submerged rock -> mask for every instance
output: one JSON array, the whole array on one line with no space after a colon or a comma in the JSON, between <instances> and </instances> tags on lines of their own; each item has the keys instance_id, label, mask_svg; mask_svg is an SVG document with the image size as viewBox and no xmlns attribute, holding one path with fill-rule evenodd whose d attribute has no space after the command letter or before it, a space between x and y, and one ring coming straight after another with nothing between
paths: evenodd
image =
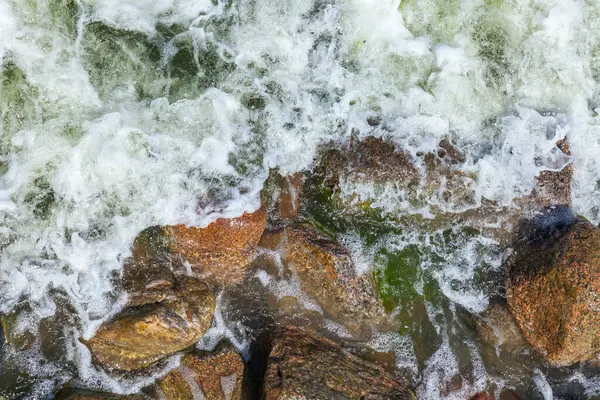
<instances>
[{"instance_id":1,"label":"submerged rock","mask_svg":"<svg viewBox=\"0 0 600 400\"><path fill-rule=\"evenodd\" d=\"M316 301L323 311L324 316L344 325L351 334L358 336L369 336L372 324L378 321L385 313L374 287L371 274L358 275L353 262L348 250L315 229L312 225L304 223L289 226L278 232L265 234L261 242L261 246L273 250L279 251L284 264L298 276L302 289L308 296Z\"/></svg>"},{"instance_id":2,"label":"submerged rock","mask_svg":"<svg viewBox=\"0 0 600 400\"><path fill-rule=\"evenodd\" d=\"M219 400L224 399L235 400L242 399L242 383L244 375L244 361L238 352L229 344L222 344L212 353L196 351L188 354L181 360L181 366L157 382L158 386L164 396L164 400L194 399L199 397L208 400Z\"/></svg>"},{"instance_id":3,"label":"submerged rock","mask_svg":"<svg viewBox=\"0 0 600 400\"><path fill-rule=\"evenodd\" d=\"M526 344L525 338L515 320L505 304L492 304L482 313L476 316L474 320L476 332L482 341L507 352L512 353L520 351Z\"/></svg>"},{"instance_id":4,"label":"submerged rock","mask_svg":"<svg viewBox=\"0 0 600 400\"><path fill-rule=\"evenodd\" d=\"M84 342L90 350L95 361L100 365L110 370L118 370L129 371L147 367L157 361L194 344L209 328L215 307L215 299L213 294L204 283L190 277L181 277L173 287L168 289L162 301L136 305L127 307L111 320L101 326L93 338Z\"/></svg>"},{"instance_id":5,"label":"submerged rock","mask_svg":"<svg viewBox=\"0 0 600 400\"><path fill-rule=\"evenodd\" d=\"M274 339L273 345L267 361L267 368L264 380L264 400L319 399L323 400L354 399L416 399L414 393L404 385L387 374L382 368L348 353L329 340L292 328L279 330Z\"/></svg>"},{"instance_id":6,"label":"submerged rock","mask_svg":"<svg viewBox=\"0 0 600 400\"><path fill-rule=\"evenodd\" d=\"M562 207L555 207L544 210L542 214L527 222L521 242L517 244L514 255L508 260L506 284L508 304L528 342L553 365L564 366L591 359L600 349L600 232L596 226L581 218L573 218L569 210Z\"/></svg>"},{"instance_id":7,"label":"submerged rock","mask_svg":"<svg viewBox=\"0 0 600 400\"><path fill-rule=\"evenodd\" d=\"M228 219L222 218L218 219L204 228L190 227L183 225L163 227L170 252L181 256L190 263L193 271L207 281L214 282L220 285L229 284L241 281L245 273L247 265L251 262L266 225L266 207L261 207L258 211L251 213L245 213L241 217Z\"/></svg>"}]
</instances>

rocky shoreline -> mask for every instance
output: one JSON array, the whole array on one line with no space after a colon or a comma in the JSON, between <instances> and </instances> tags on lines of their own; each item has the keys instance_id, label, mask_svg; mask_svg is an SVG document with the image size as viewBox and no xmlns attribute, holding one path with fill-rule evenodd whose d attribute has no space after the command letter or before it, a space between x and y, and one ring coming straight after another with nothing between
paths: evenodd
<instances>
[{"instance_id":1,"label":"rocky shoreline","mask_svg":"<svg viewBox=\"0 0 600 400\"><path fill-rule=\"evenodd\" d=\"M395 317L385 308L380 279L372 273L358 274L351 252L330 233L349 227L365 231L367 236L400 229L441 229L460 221L495 222L482 230L513 251L503 268L503 296L479 314L469 313L473 333L483 342L512 355L530 349L551 366L565 366L597 360L600 347L600 230L569 209L571 165L561 171L540 173L535 190L511 209L483 203L473 211L450 212L445 204L472 206L475 197L471 191L471 176L459 167L466 161L461 150L444 139L436 152L411 157L384 139L370 136L360 139L355 134L348 143L325 145L314 170L285 177L273 171L263 190L263 207L234 219L219 219L204 228L180 226L151 227L139 234L132 247L132 258L126 261L118 285L128 294L126 307L100 327L93 338L84 341L96 366L115 376L133 374L152 376L166 358L180 352L180 365L137 394L124 396L91 391L72 382L56 393L56 400L126 399L414 399L418 379L407 378L393 363L386 368L385 355L368 348L374 331L397 330ZM241 355L228 341L221 341L212 352L196 350L195 345L211 326L218 296L253 329L247 351ZM10 348L26 350L38 342L52 354L60 353L62 331L51 333L55 324L78 325L66 304L55 321L35 332L20 330L19 315L27 307L2 316L3 340ZM373 200L356 193L348 195L342 185L371 183L372 195L391 185L413 205L429 202L435 218L382 214ZM516 390L490 388L488 393L473 394L473 399L524 399ZM273 276L282 276L297 286L279 287ZM560 141L556 148L568 155L567 142ZM423 175L415 165L425 166ZM368 125L379 124L374 118ZM453 391L446 386L439 391Z\"/></svg>"}]
</instances>

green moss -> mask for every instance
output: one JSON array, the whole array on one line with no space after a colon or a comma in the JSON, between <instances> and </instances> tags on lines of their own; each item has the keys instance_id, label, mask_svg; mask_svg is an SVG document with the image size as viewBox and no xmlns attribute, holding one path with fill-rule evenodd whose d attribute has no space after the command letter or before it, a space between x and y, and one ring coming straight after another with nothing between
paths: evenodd
<instances>
[{"instance_id":1,"label":"green moss","mask_svg":"<svg viewBox=\"0 0 600 400\"><path fill-rule=\"evenodd\" d=\"M80 12L78 2L75 0L50 0L48 4L52 20L54 26L64 27L65 31L71 36L77 35L77 21Z\"/></svg>"},{"instance_id":2,"label":"green moss","mask_svg":"<svg viewBox=\"0 0 600 400\"><path fill-rule=\"evenodd\" d=\"M28 82L25 73L13 63L6 60L0 75L0 104L1 116L5 135L11 136L15 133L40 120L41 116L37 106L37 99L39 94L39 90ZM4 139L2 146L6 146L9 141ZM7 152L6 148L0 149L3 154Z\"/></svg>"},{"instance_id":3,"label":"green moss","mask_svg":"<svg viewBox=\"0 0 600 400\"><path fill-rule=\"evenodd\" d=\"M90 76L90 81L98 91L101 98L132 97L139 101L144 99L161 97L164 93L167 81L161 68L161 52L160 45L148 37L140 33L115 28L99 22L92 22L85 27L82 43L82 64Z\"/></svg>"},{"instance_id":4,"label":"green moss","mask_svg":"<svg viewBox=\"0 0 600 400\"><path fill-rule=\"evenodd\" d=\"M473 34L473 38L479 45L479 50L478 54L482 58L486 65L486 80L490 86L496 87L503 82L507 74L510 74L510 64L507 57L507 47L509 44L508 33L500 26L493 23L481 23L476 26Z\"/></svg>"},{"instance_id":5,"label":"green moss","mask_svg":"<svg viewBox=\"0 0 600 400\"><path fill-rule=\"evenodd\" d=\"M462 22L458 15L462 4L461 0L402 0L398 8L402 14L407 27L415 36L430 36L436 41L450 43L459 27Z\"/></svg>"},{"instance_id":6,"label":"green moss","mask_svg":"<svg viewBox=\"0 0 600 400\"><path fill-rule=\"evenodd\" d=\"M172 102L184 98L194 98L210 87L217 87L219 83L230 73L235 69L235 64L224 59L220 56L218 48L212 42L207 42L205 47L200 46L196 50L190 38L184 38L177 45L178 50L171 59L168 65L169 75L172 81L169 91L169 100Z\"/></svg>"},{"instance_id":7,"label":"green moss","mask_svg":"<svg viewBox=\"0 0 600 400\"><path fill-rule=\"evenodd\" d=\"M411 245L396 253L391 253L384 249L377 257L376 262L379 267L375 270L374 274L376 285L386 310L390 312L400 305L410 303L418 295L414 287L419 275L419 268L421 257L419 249L415 245Z\"/></svg>"},{"instance_id":8,"label":"green moss","mask_svg":"<svg viewBox=\"0 0 600 400\"><path fill-rule=\"evenodd\" d=\"M46 219L50 216L56 201L55 194L51 187L49 182L45 176L38 176L32 180L31 188L25 196L24 202L30 205L33 209L33 214L40 219Z\"/></svg>"}]
</instances>

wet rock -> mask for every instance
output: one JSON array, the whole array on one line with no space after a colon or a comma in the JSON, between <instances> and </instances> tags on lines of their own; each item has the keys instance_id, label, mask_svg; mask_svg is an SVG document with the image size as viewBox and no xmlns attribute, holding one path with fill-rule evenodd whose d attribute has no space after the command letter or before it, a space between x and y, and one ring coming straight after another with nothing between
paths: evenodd
<instances>
[{"instance_id":1,"label":"wet rock","mask_svg":"<svg viewBox=\"0 0 600 400\"><path fill-rule=\"evenodd\" d=\"M59 400L103 400L107 399L116 400L144 400L148 398L141 394L124 395L110 394L112 393L97 392L89 390L84 389L72 388L65 388L56 394L54 399Z\"/></svg>"},{"instance_id":2,"label":"wet rock","mask_svg":"<svg viewBox=\"0 0 600 400\"><path fill-rule=\"evenodd\" d=\"M482 341L502 350L511 353L518 352L526 345L526 341L517 323L505 304L500 304L496 303L491 305L482 313L475 317L474 321L477 334Z\"/></svg>"},{"instance_id":3,"label":"wet rock","mask_svg":"<svg viewBox=\"0 0 600 400\"><path fill-rule=\"evenodd\" d=\"M470 400L494 400L494 396L490 394L484 393L479 393L474 396L470 398L468 399Z\"/></svg>"},{"instance_id":4,"label":"wet rock","mask_svg":"<svg viewBox=\"0 0 600 400\"><path fill-rule=\"evenodd\" d=\"M370 336L370 326L379 320L385 313L374 287L371 274L358 275L349 252L343 247L315 229L312 225L304 223L289 226L278 232L266 233L261 241L261 246L273 250L279 251L283 262L294 273L298 276L302 289L310 298L315 300L323 311L325 317L344 325L351 334L358 336Z\"/></svg>"},{"instance_id":5,"label":"wet rock","mask_svg":"<svg viewBox=\"0 0 600 400\"><path fill-rule=\"evenodd\" d=\"M23 315L16 311L6 314L2 314L0 317L0 322L2 329L2 344L9 344L20 350L28 349L36 342L36 333L28 326L23 324L22 317Z\"/></svg>"},{"instance_id":6,"label":"wet rock","mask_svg":"<svg viewBox=\"0 0 600 400\"><path fill-rule=\"evenodd\" d=\"M522 207L537 210L543 207L555 205L571 205L571 185L573 173L573 164L568 164L559 171L542 171L536 179L536 186L530 195L518 201ZM556 142L556 150L562 152L566 157L571 155L567 139Z\"/></svg>"},{"instance_id":7,"label":"wet rock","mask_svg":"<svg viewBox=\"0 0 600 400\"><path fill-rule=\"evenodd\" d=\"M164 235L161 227L156 226L145 229L137 236L132 246L132 256L124 263L123 277L122 281L124 289L131 293L137 293L172 286L174 281L173 266L173 261L169 253L167 238Z\"/></svg>"},{"instance_id":8,"label":"wet rock","mask_svg":"<svg viewBox=\"0 0 600 400\"><path fill-rule=\"evenodd\" d=\"M264 396L265 400L304 399L382 399L416 399L414 393L405 386L391 377L381 368L346 352L332 342L293 328L280 330L276 335L267 362L267 368L264 380Z\"/></svg>"},{"instance_id":9,"label":"wet rock","mask_svg":"<svg viewBox=\"0 0 600 400\"><path fill-rule=\"evenodd\" d=\"M544 210L542 214L525 222L521 232L527 233L516 246L515 252L508 262L506 283L508 304L528 342L553 365L564 366L593 358L600 348L600 230L582 218L573 219L571 214L563 207L553 207Z\"/></svg>"},{"instance_id":10,"label":"wet rock","mask_svg":"<svg viewBox=\"0 0 600 400\"><path fill-rule=\"evenodd\" d=\"M129 371L147 367L159 360L194 344L209 328L215 306L215 299L213 294L204 283L190 277L181 277L161 302L130 306L121 311L116 317L101 326L93 338L84 342L90 350L95 361L100 365L110 370L118 370Z\"/></svg>"},{"instance_id":11,"label":"wet rock","mask_svg":"<svg viewBox=\"0 0 600 400\"><path fill-rule=\"evenodd\" d=\"M170 252L181 256L190 263L193 271L205 280L216 283L220 285L236 283L242 280L247 266L253 257L262 234L266 226L266 207L261 207L258 211L251 213L245 213L241 217L228 219L222 218L218 219L204 228L188 227L182 225L170 226L163 228L166 235Z\"/></svg>"},{"instance_id":12,"label":"wet rock","mask_svg":"<svg viewBox=\"0 0 600 400\"><path fill-rule=\"evenodd\" d=\"M182 359L181 366L160 380L158 384L166 400L195 399L201 391L202 399L211 400L231 399L230 400L242 399L242 383L244 375L244 362L239 353L230 344L221 344L215 351L210 353L197 351L188 354Z\"/></svg>"},{"instance_id":13,"label":"wet rock","mask_svg":"<svg viewBox=\"0 0 600 400\"><path fill-rule=\"evenodd\" d=\"M267 225L269 229L279 228L289 224L296 219L299 213L301 204L301 197L304 181L304 174L300 172L287 176L281 175L278 170L271 170L269 176L265 182L262 194L267 210Z\"/></svg>"},{"instance_id":14,"label":"wet rock","mask_svg":"<svg viewBox=\"0 0 600 400\"><path fill-rule=\"evenodd\" d=\"M339 177L343 176L350 180L371 181L382 183L393 181L409 184L417 184L419 180L419 173L409 154L400 150L392 143L383 139L370 136L360 140L355 135L345 147L331 145L322 152L321 159L321 166L324 170L326 179L336 185Z\"/></svg>"}]
</instances>

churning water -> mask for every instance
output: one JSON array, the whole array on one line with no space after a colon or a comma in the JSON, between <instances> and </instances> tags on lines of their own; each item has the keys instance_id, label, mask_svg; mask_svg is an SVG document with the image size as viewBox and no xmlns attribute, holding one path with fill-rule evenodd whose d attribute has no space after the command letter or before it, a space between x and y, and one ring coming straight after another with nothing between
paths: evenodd
<instances>
[{"instance_id":1,"label":"churning water","mask_svg":"<svg viewBox=\"0 0 600 400\"><path fill-rule=\"evenodd\" d=\"M413 155L434 150L442 138L449 138L466 152L465 172L472 176L473 201L469 204L445 204L447 212L479 207L483 198L507 206L531 190L541 170L558 170L571 161L575 168L572 197L575 211L598 224L600 217L600 2L589 0L175 0L0 0L0 311L9 312L25 300L30 303L22 324L33 326L56 312L55 290L65 293L81 319L81 337L86 338L123 302L113 285L136 234L148 226L182 223L204 226L220 216L235 216L259 208L259 193L271 167L288 174L310 167L319 144L347 139L353 131L371 132L366 118L375 114L385 120L385 136ZM486 307L490 293L472 284L482 263L490 270L499 270L504 253L492 239L481 237L450 240L441 231L423 235L385 235L369 246L350 233L341 238L351 249L362 272L370 269L382 252L399 255L421 245L430 250L418 252L413 279L399 280L421 296L429 290L422 276L432 277L443 301L425 300L421 318L436 338L425 351L416 334L378 335L372 341L376 348L397 350L398 364L412 371L421 398L436 398L437 389L465 368L465 355L471 379L449 395L461 399L492 384L530 387L531 398L547 398L574 390L585 398L600 394L598 379L573 369L559 379L536 367L510 379L485 364L475 342L464 339L461 359L456 353L456 331L448 319L459 308L478 313ZM88 384L126 393L143 383L117 382L92 369L86 349L74 344L68 357L76 362L78 376ZM57 363L38 364L35 353L22 362L29 374L43 376L31 397L42 398L65 373ZM376 198L379 208L428 215L427 207L414 208L393 196ZM574 156L570 160L552 150L555 142L567 136Z\"/></svg>"}]
</instances>

